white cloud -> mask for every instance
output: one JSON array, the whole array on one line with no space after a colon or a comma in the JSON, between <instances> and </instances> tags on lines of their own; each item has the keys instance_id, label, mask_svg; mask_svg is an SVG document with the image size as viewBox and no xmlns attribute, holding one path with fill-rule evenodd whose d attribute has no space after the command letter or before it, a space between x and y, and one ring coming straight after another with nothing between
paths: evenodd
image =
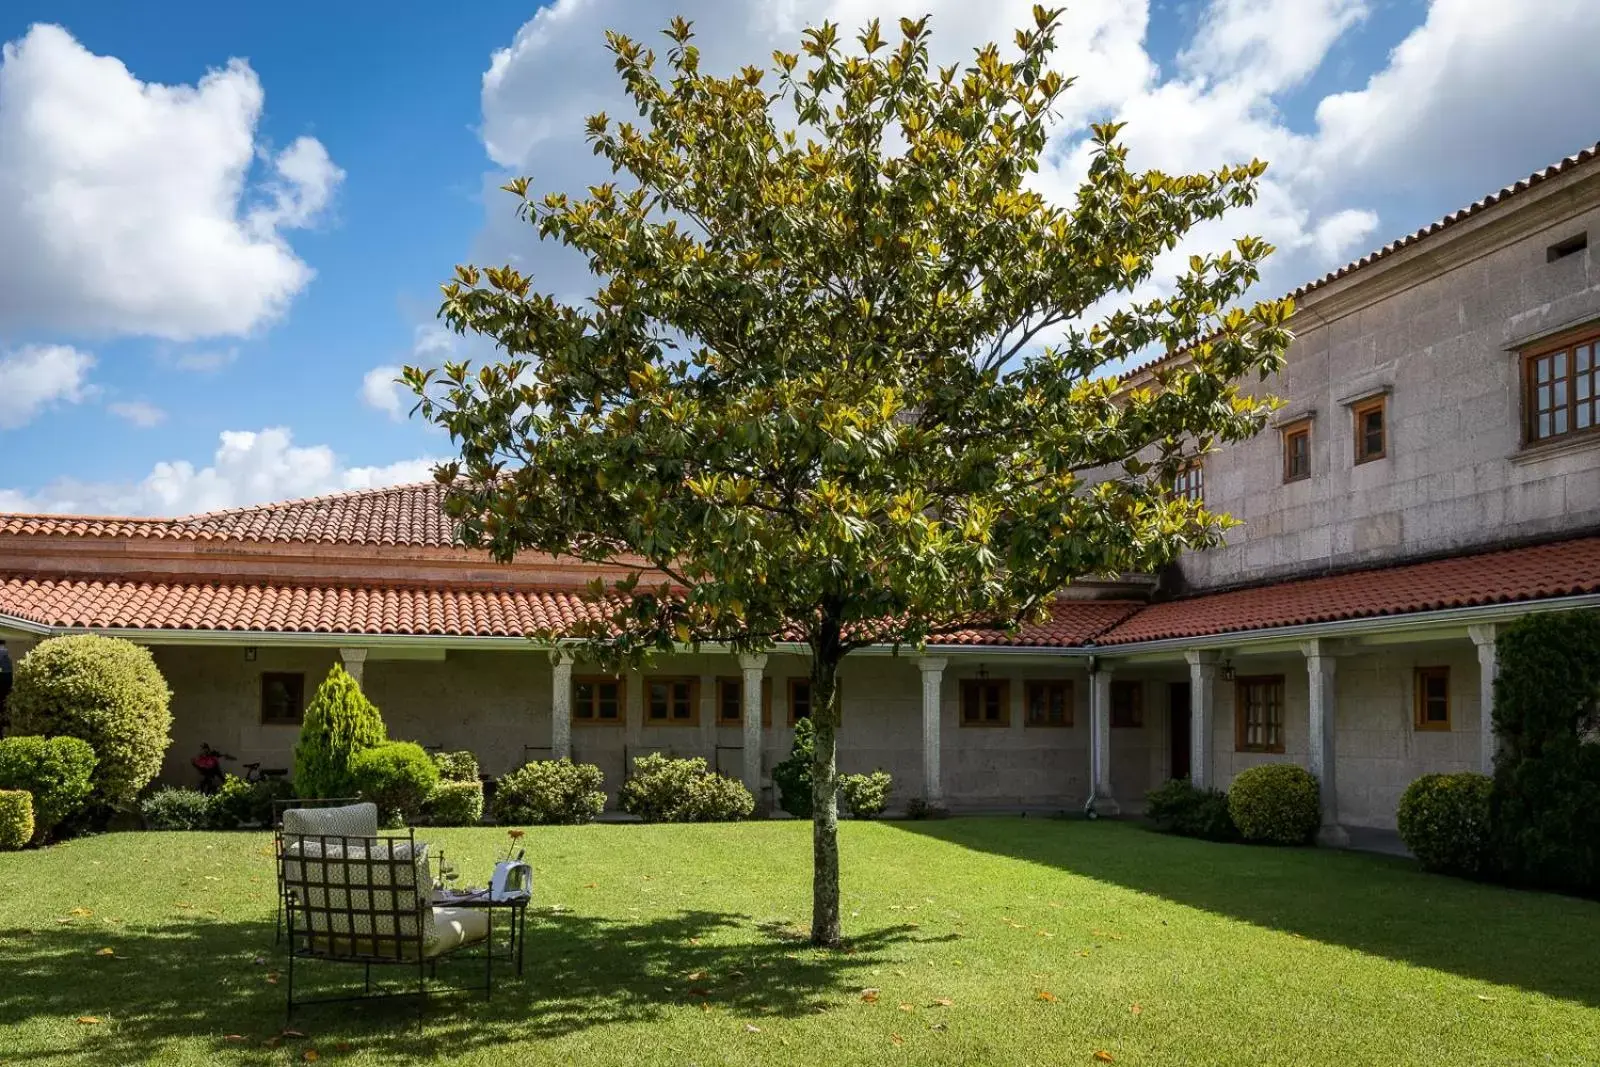
<instances>
[{"instance_id":1,"label":"white cloud","mask_svg":"<svg viewBox=\"0 0 1600 1067\"><path fill-rule=\"evenodd\" d=\"M278 316L314 274L285 241L285 231L313 223L343 176L317 141L302 137L265 163L271 176L252 187L249 168L264 150L255 137L265 95L254 71L241 59L209 72L194 85L169 86L141 81L116 58L91 54L61 27L41 24L4 48L0 63L0 257L0 328L57 330L79 334L136 334L178 339L244 334Z\"/></svg>"},{"instance_id":2,"label":"white cloud","mask_svg":"<svg viewBox=\"0 0 1600 1067\"><path fill-rule=\"evenodd\" d=\"M66 345L28 345L11 352L0 353L0 429L15 429L28 423L54 404L82 402L91 390L86 377L96 361L90 354Z\"/></svg>"},{"instance_id":3,"label":"white cloud","mask_svg":"<svg viewBox=\"0 0 1600 1067\"><path fill-rule=\"evenodd\" d=\"M378 466L344 467L332 449L324 445L294 446L290 430L279 427L253 431L224 431L209 466L199 467L186 460L158 462L141 481L124 483L95 483L61 478L35 493L0 489L0 510L39 513L173 516L321 494L340 490L371 488L429 479L436 460L421 458Z\"/></svg>"},{"instance_id":4,"label":"white cloud","mask_svg":"<svg viewBox=\"0 0 1600 1067\"><path fill-rule=\"evenodd\" d=\"M215 373L230 365L238 359L239 351L237 347L229 347L220 349L160 350L157 357L160 361L182 370L202 374L210 374Z\"/></svg>"},{"instance_id":5,"label":"white cloud","mask_svg":"<svg viewBox=\"0 0 1600 1067\"><path fill-rule=\"evenodd\" d=\"M394 365L381 365L370 370L364 375L360 392L363 403L386 414L395 421L404 420L408 408L406 399L409 394L397 381L402 369Z\"/></svg>"},{"instance_id":6,"label":"white cloud","mask_svg":"<svg viewBox=\"0 0 1600 1067\"><path fill-rule=\"evenodd\" d=\"M107 410L138 428L152 428L159 425L165 421L167 414L164 410L146 401L135 400L114 402L107 405Z\"/></svg>"}]
</instances>

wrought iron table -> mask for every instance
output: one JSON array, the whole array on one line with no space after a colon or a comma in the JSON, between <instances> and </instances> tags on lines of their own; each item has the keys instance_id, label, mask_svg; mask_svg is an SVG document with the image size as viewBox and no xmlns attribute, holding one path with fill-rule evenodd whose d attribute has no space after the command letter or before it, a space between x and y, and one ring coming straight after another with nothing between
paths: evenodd
<instances>
[{"instance_id":1,"label":"wrought iron table","mask_svg":"<svg viewBox=\"0 0 1600 1067\"><path fill-rule=\"evenodd\" d=\"M491 911L491 920L495 910L507 910L509 914L509 937L505 955L494 955L492 942L486 948L492 958L514 963L516 975L520 978L523 972L526 912L531 899L530 893L512 893L495 900L487 889L474 891L458 891L446 889L435 889L431 903L437 907L486 909ZM495 923L490 923L490 936L492 941Z\"/></svg>"}]
</instances>

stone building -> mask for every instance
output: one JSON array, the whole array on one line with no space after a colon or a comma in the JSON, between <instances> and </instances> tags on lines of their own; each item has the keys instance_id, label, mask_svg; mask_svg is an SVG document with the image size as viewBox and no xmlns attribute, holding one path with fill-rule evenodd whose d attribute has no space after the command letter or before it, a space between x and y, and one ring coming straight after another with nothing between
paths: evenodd
<instances>
[{"instance_id":1,"label":"stone building","mask_svg":"<svg viewBox=\"0 0 1600 1067\"><path fill-rule=\"evenodd\" d=\"M1011 635L976 630L914 655L873 648L851 655L842 669L841 763L846 772L883 767L895 775L897 805L918 796L957 810L1078 809L1093 794L1098 811L1136 810L1143 792L1171 776L1224 787L1239 770L1264 761L1295 760L1318 774L1324 794L1324 841L1340 843L1347 827L1393 828L1398 795L1422 772L1489 768L1494 750L1488 718L1497 628L1528 612L1600 606L1600 275L1587 243L1600 218L1597 145L1297 290L1296 338L1283 373L1260 387L1286 401L1269 432L1199 459L1176 487L1244 521L1220 548L1188 556L1168 575L1076 587L1045 623ZM174 689L175 737L164 777L188 782L188 758L204 741L265 767L287 768L304 700L335 661L360 677L396 737L475 752L491 774L556 754L600 764L614 792L631 757L654 750L701 755L760 791L809 703L804 650L782 645L766 656L676 655L613 677L522 636L583 615L582 586L601 569L530 559L505 567L457 547L432 485L366 491L167 520L0 515L0 636L14 660L45 635L94 630L147 643Z\"/></svg>"}]
</instances>

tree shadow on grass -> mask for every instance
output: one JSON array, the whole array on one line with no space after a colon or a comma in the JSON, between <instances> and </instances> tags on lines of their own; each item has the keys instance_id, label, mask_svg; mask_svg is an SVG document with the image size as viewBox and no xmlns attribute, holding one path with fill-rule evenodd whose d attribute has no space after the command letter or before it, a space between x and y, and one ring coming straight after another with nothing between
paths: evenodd
<instances>
[{"instance_id":1,"label":"tree shadow on grass","mask_svg":"<svg viewBox=\"0 0 1600 1067\"><path fill-rule=\"evenodd\" d=\"M1511 889L1427 873L1410 859L1334 850L1223 844L1169 836L1133 823L1056 819L976 818L931 822L895 822L899 829L974 850L1041 864L1245 922L1382 957L1597 1007L1600 1001L1600 902Z\"/></svg>"},{"instance_id":2,"label":"tree shadow on grass","mask_svg":"<svg viewBox=\"0 0 1600 1067\"><path fill-rule=\"evenodd\" d=\"M0 1033L19 1035L18 1044L4 1050L9 1064L72 1055L82 1062L119 1066L157 1056L165 1042L197 1038L214 1044L217 1056L248 1061L271 1055L281 1062L280 1044L317 1046L324 1056L342 1044L401 1063L513 1042L556 1037L599 1026L652 1020L701 1005L748 1020L806 1015L859 988L854 972L885 963L885 953L899 943L940 940L908 926L886 927L857 936L841 952L812 951L801 934L740 915L701 911L633 921L541 910L527 917L525 974L518 980L509 963L496 961L494 997L448 988L482 984L482 958L463 952L440 965L433 995L419 1014L415 1000L389 1000L298 1008L292 1026L309 1038L283 1037L287 957L272 945L272 922L198 921L119 930L68 925L53 929L0 931ZM316 961L296 962L297 997L360 992L362 968ZM81 1015L98 1019L76 1031L86 1039L33 1048L27 1040L70 1025ZM392 968L387 985L414 984L416 972L410 966ZM103 947L115 947L116 957L96 955ZM374 968L375 984L387 977Z\"/></svg>"}]
</instances>

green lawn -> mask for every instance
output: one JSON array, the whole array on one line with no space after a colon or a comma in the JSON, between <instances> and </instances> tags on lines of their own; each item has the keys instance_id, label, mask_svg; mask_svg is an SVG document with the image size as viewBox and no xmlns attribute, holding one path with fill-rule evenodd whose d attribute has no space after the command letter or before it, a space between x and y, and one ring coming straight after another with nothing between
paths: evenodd
<instances>
[{"instance_id":1,"label":"green lawn","mask_svg":"<svg viewBox=\"0 0 1600 1067\"><path fill-rule=\"evenodd\" d=\"M435 999L420 1030L405 1003L304 1009L294 1025L307 1036L273 1039L283 1027L282 958L273 952L270 838L263 834L111 834L36 852L0 855L0 1064L376 1063L795 1064L805 1063L1092 1064L1101 1049L1118 1064L1592 1064L1600 1062L1600 904L1424 876L1405 860L1321 851L1248 848L1165 838L1128 824L997 818L924 823L845 824L843 835L848 951L827 954L806 947L809 826L795 822L666 827L611 825L530 830L540 906L529 916L528 977L504 980L491 1003L465 996ZM489 830L428 830L468 876L489 866L505 835ZM322 964L319 973L338 981L360 972Z\"/></svg>"}]
</instances>

